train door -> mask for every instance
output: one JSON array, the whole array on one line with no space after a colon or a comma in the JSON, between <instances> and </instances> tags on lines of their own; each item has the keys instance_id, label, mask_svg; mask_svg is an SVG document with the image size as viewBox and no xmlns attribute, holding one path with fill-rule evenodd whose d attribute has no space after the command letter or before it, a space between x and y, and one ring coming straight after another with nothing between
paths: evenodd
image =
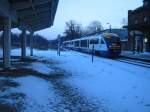
<instances>
[{"instance_id":1,"label":"train door","mask_svg":"<svg viewBox=\"0 0 150 112\"><path fill-rule=\"evenodd\" d=\"M99 43L99 38L92 38L94 39L90 39L89 49L92 50L94 44L94 48L97 52L100 48Z\"/></svg>"},{"instance_id":2,"label":"train door","mask_svg":"<svg viewBox=\"0 0 150 112\"><path fill-rule=\"evenodd\" d=\"M108 50L106 43L102 37L100 40L100 49L101 51L105 51Z\"/></svg>"}]
</instances>

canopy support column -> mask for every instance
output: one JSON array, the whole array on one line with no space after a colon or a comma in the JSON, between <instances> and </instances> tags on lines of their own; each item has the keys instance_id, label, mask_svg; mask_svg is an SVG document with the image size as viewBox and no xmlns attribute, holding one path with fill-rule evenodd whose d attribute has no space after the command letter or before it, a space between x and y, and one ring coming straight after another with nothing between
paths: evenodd
<instances>
[{"instance_id":1,"label":"canopy support column","mask_svg":"<svg viewBox=\"0 0 150 112\"><path fill-rule=\"evenodd\" d=\"M22 37L21 42L21 58L24 59L26 58L26 29L23 29L22 31L22 35L21 39Z\"/></svg>"},{"instance_id":2,"label":"canopy support column","mask_svg":"<svg viewBox=\"0 0 150 112\"><path fill-rule=\"evenodd\" d=\"M4 64L4 68L10 68L11 66L11 22L10 18L5 18L4 21L4 33L3 37L4 35L4 39L3 42L4 40L3 56Z\"/></svg>"},{"instance_id":3,"label":"canopy support column","mask_svg":"<svg viewBox=\"0 0 150 112\"><path fill-rule=\"evenodd\" d=\"M30 56L33 56L33 38L34 32L30 32Z\"/></svg>"}]
</instances>

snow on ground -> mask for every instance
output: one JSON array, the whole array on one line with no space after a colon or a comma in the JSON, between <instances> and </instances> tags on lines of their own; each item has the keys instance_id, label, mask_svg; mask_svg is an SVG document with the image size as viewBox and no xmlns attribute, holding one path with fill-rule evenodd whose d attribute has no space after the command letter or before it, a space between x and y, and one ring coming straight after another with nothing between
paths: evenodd
<instances>
[{"instance_id":1,"label":"snow on ground","mask_svg":"<svg viewBox=\"0 0 150 112\"><path fill-rule=\"evenodd\" d=\"M21 56L21 48L17 49L15 49L11 50L11 55L14 56ZM26 55L29 56L30 54L30 49L28 47L26 50Z\"/></svg>"},{"instance_id":2,"label":"snow on ground","mask_svg":"<svg viewBox=\"0 0 150 112\"><path fill-rule=\"evenodd\" d=\"M55 94L52 86L51 83L48 82L40 78L35 77L31 76L26 76L28 77L24 77L15 79L13 80L17 82L20 84L22 84L17 88L13 89L13 91L17 92L21 92L26 95L25 108L21 111L24 112L48 112L46 111L52 112L50 111L54 112L50 109L54 109L55 108L51 106L55 106L55 103L56 105L59 99L58 96L56 99L56 94Z\"/></svg>"},{"instance_id":3,"label":"snow on ground","mask_svg":"<svg viewBox=\"0 0 150 112\"><path fill-rule=\"evenodd\" d=\"M141 53L135 52L135 53L134 55L132 51L123 51L121 55L129 57L138 58L143 59L150 60L150 53L149 52L145 52Z\"/></svg>"},{"instance_id":4,"label":"snow on ground","mask_svg":"<svg viewBox=\"0 0 150 112\"><path fill-rule=\"evenodd\" d=\"M39 51L35 52L36 57L37 56L42 56L48 59L52 59L58 62L59 62L59 67L67 71L73 76L66 80L68 82L74 86L80 88L84 93L90 97L94 97L100 100L105 105L109 106L112 111L121 112L149 112L150 110L150 95L149 97L150 91L150 69L141 67L138 66L125 63L114 60L97 57L94 58L94 63L91 63L91 56L81 53L70 51L68 51L62 52L60 57L58 56L57 55L56 51L48 51L46 52Z\"/></svg>"},{"instance_id":5,"label":"snow on ground","mask_svg":"<svg viewBox=\"0 0 150 112\"><path fill-rule=\"evenodd\" d=\"M139 53L135 51L135 54L133 54L133 51L123 51L123 53L131 54L139 56L138 55L140 56L145 55L149 55L150 57L150 53L148 52L144 52L140 53L142 52Z\"/></svg>"},{"instance_id":6,"label":"snow on ground","mask_svg":"<svg viewBox=\"0 0 150 112\"><path fill-rule=\"evenodd\" d=\"M105 107L109 108L110 112L150 112L150 69L118 61L99 57L94 57L94 63L91 62L91 56L86 54L81 53L72 51L67 51L61 52L61 56L58 56L56 51L48 50L49 51L44 51L34 50L34 53L37 57L58 62L54 65L61 69L67 71L70 75L70 77L64 80L66 82L73 86L71 87L77 88L87 97L93 98L99 100ZM46 105L46 99L43 98L50 97L46 95L48 94L53 95L53 91L52 93L47 93L48 87L46 86L51 84L46 82L45 82L40 85L45 84L43 85L44 86L38 87L38 83L43 82L41 79L38 79L34 77L30 77L28 80L20 78L15 81L17 81L22 84L22 88L18 88L20 90L27 94L27 96L32 98L33 96L33 101L37 99L37 102L42 102ZM52 70L48 69L47 66L37 62L34 63L29 66L34 69L47 74ZM18 50L12 50L12 54L15 55L20 55L20 51ZM38 94L37 88L40 88L40 92ZM38 98L41 94L42 99ZM30 104L31 103L35 104L34 103L29 101L29 106ZM44 110L48 107L43 107ZM27 54L29 55L29 49ZM37 94L35 95L35 97L33 93ZM30 105L29 108L31 108ZM34 86L29 86L32 85ZM28 88L27 90L25 89Z\"/></svg>"},{"instance_id":7,"label":"snow on ground","mask_svg":"<svg viewBox=\"0 0 150 112\"><path fill-rule=\"evenodd\" d=\"M26 68L32 69L38 72L46 75L50 75L50 73L54 72L52 71L54 70L44 64L40 62L35 62L33 63L32 63L28 66Z\"/></svg>"}]
</instances>

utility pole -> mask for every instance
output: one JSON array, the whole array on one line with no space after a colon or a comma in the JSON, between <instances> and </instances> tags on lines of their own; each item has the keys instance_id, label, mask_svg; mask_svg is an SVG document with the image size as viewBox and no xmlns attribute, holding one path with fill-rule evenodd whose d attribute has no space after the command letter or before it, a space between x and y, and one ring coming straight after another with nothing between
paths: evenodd
<instances>
[{"instance_id":1,"label":"utility pole","mask_svg":"<svg viewBox=\"0 0 150 112\"><path fill-rule=\"evenodd\" d=\"M94 43L92 46L92 54L91 52L92 56L92 64L94 61L94 50L95 52L94 47Z\"/></svg>"},{"instance_id":2,"label":"utility pole","mask_svg":"<svg viewBox=\"0 0 150 112\"><path fill-rule=\"evenodd\" d=\"M136 35L134 30L133 35L133 54L135 54L135 39Z\"/></svg>"}]
</instances>

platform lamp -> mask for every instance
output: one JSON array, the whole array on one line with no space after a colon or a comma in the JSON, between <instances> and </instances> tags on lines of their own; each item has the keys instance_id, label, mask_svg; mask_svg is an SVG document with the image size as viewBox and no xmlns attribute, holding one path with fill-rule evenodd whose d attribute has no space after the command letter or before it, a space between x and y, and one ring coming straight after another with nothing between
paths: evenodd
<instances>
[{"instance_id":1,"label":"platform lamp","mask_svg":"<svg viewBox=\"0 0 150 112\"><path fill-rule=\"evenodd\" d=\"M106 24L109 25L109 28L111 34L112 27L111 29L111 24L109 23Z\"/></svg>"}]
</instances>

